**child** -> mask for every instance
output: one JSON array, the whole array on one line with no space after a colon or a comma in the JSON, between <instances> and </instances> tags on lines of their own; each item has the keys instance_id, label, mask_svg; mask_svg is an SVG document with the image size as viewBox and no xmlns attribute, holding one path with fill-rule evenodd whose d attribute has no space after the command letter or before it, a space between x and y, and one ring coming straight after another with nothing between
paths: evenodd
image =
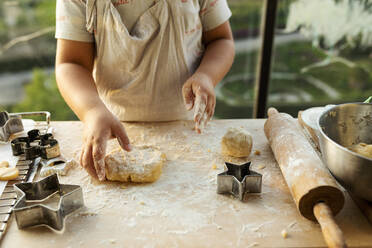
<instances>
[{"instance_id":1,"label":"child","mask_svg":"<svg viewBox=\"0 0 372 248\"><path fill-rule=\"evenodd\" d=\"M84 139L80 162L90 175L105 181L105 171L104 160L107 140L115 137L124 150L131 151L130 142L120 121L164 121L190 119L190 110L194 109L195 130L200 133L202 128L213 115L216 102L214 88L230 69L234 55L234 44L228 19L232 15L225 0L57 0L56 31L57 44L56 65L56 76L59 90L68 104L84 124Z\"/></svg>"}]
</instances>

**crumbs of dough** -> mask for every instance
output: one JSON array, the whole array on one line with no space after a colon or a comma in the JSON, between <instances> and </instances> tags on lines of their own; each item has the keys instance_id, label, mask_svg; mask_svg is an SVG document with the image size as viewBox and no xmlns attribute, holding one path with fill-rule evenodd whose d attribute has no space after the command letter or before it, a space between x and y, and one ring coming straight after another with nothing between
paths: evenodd
<instances>
[{"instance_id":1,"label":"crumbs of dough","mask_svg":"<svg viewBox=\"0 0 372 248\"><path fill-rule=\"evenodd\" d=\"M288 234L286 230L284 228L281 232L281 235L285 240L288 236Z\"/></svg>"}]
</instances>

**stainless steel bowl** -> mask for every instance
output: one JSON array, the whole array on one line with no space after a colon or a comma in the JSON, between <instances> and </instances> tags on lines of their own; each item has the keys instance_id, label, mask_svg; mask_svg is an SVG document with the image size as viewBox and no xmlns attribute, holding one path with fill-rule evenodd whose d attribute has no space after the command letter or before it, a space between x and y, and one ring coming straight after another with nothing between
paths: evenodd
<instances>
[{"instance_id":1,"label":"stainless steel bowl","mask_svg":"<svg viewBox=\"0 0 372 248\"><path fill-rule=\"evenodd\" d=\"M326 111L319 117L318 124L319 138L323 159L331 172L339 183L356 195L362 198L372 202L372 159L351 151L347 147L361 142L369 144L372 144L372 104L364 103L349 103L338 105Z\"/></svg>"}]
</instances>

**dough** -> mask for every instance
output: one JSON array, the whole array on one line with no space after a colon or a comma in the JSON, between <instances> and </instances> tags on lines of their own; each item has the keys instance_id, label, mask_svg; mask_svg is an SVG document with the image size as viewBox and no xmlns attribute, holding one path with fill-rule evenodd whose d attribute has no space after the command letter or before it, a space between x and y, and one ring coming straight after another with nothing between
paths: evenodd
<instances>
[{"instance_id":1,"label":"dough","mask_svg":"<svg viewBox=\"0 0 372 248\"><path fill-rule=\"evenodd\" d=\"M7 161L1 161L0 164L0 168L9 167L9 162Z\"/></svg>"},{"instance_id":2,"label":"dough","mask_svg":"<svg viewBox=\"0 0 372 248\"><path fill-rule=\"evenodd\" d=\"M372 144L360 143L357 144L350 147L348 148L351 150L355 152L364 156L372 159Z\"/></svg>"},{"instance_id":3,"label":"dough","mask_svg":"<svg viewBox=\"0 0 372 248\"><path fill-rule=\"evenodd\" d=\"M15 168L3 167L1 168L0 169L0 179L1 181L5 181L12 180L17 178L19 174L19 172L18 168Z\"/></svg>"},{"instance_id":4,"label":"dough","mask_svg":"<svg viewBox=\"0 0 372 248\"><path fill-rule=\"evenodd\" d=\"M7 161L1 161L0 164L0 179L1 181L5 181L12 180L18 177L19 173L19 172L18 168L9 168L9 162Z\"/></svg>"},{"instance_id":5,"label":"dough","mask_svg":"<svg viewBox=\"0 0 372 248\"><path fill-rule=\"evenodd\" d=\"M222 154L231 156L236 157L246 157L250 155L252 148L252 138L250 134L248 132L241 128L229 128L225 135L223 137L221 141Z\"/></svg>"},{"instance_id":6,"label":"dough","mask_svg":"<svg viewBox=\"0 0 372 248\"><path fill-rule=\"evenodd\" d=\"M132 152L127 152L120 148L114 150L105 157L106 174L106 178L111 181L132 182L137 182L141 183L148 182L153 182L157 180L160 176L162 171L162 167L166 159L165 154L158 150L157 148L149 146L142 146L138 147L134 146Z\"/></svg>"}]
</instances>

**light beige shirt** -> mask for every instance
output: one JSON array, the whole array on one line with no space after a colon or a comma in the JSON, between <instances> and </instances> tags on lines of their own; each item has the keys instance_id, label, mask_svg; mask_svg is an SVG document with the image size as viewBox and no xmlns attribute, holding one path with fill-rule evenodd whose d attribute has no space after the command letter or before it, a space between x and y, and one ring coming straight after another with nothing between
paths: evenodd
<instances>
[{"instance_id":1,"label":"light beige shirt","mask_svg":"<svg viewBox=\"0 0 372 248\"><path fill-rule=\"evenodd\" d=\"M96 42L96 55L94 71L94 77L99 95L108 108L120 119L124 121L163 121L185 119L191 118L183 106L182 93L182 86L188 78L196 69L204 52L204 47L202 43L202 32L208 31L217 27L227 21L231 15L226 0L90 0L57 0L56 29L56 38L87 42Z\"/></svg>"},{"instance_id":2,"label":"light beige shirt","mask_svg":"<svg viewBox=\"0 0 372 248\"><path fill-rule=\"evenodd\" d=\"M93 35L88 32L85 25L86 17L85 15L86 11L85 0L57 0L56 19L56 32L55 37L65 39L86 42L93 41L94 39ZM199 0L200 7L196 6L194 7L199 10L199 17L203 26L203 31L208 31L220 25L229 19L231 12L228 7L226 0ZM130 30L141 14L145 12L154 2L154 0L112 0L112 2L119 12L122 19L128 30ZM174 0L185 3L192 0Z\"/></svg>"}]
</instances>

